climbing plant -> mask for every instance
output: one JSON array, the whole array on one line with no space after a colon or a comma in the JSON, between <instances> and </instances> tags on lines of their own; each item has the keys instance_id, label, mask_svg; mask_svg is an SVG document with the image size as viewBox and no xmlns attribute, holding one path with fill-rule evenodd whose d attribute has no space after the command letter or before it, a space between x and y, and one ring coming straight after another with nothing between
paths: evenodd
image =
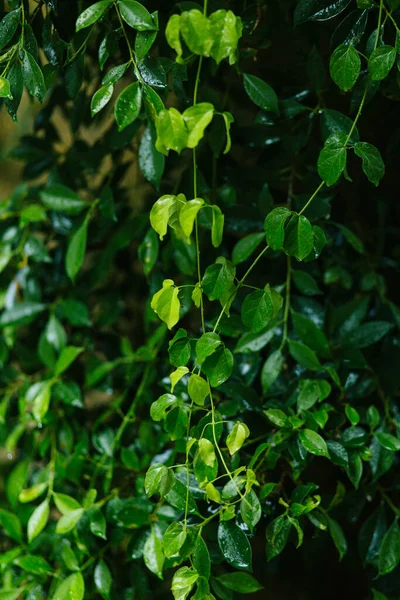
<instances>
[{"instance_id":1,"label":"climbing plant","mask_svg":"<svg viewBox=\"0 0 400 600\"><path fill-rule=\"evenodd\" d=\"M0 389L0 475L1 579L0 600L150 598L230 600L237 597L331 599L342 596L370 600L396 600L400 587L400 510L399 309L396 303L400 260L397 197L397 165L400 155L399 103L400 0L215 0L171 2L124 0L0 0L0 92L3 119L7 110L19 135L10 157L23 163L21 184L0 201Z\"/></svg>"}]
</instances>

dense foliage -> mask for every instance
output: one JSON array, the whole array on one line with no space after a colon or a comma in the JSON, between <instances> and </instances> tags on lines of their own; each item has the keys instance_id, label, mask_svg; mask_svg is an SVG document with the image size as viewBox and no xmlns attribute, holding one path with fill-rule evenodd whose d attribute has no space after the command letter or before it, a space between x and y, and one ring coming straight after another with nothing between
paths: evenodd
<instances>
[{"instance_id":1,"label":"dense foliage","mask_svg":"<svg viewBox=\"0 0 400 600\"><path fill-rule=\"evenodd\" d=\"M35 116L33 130L20 139L11 156L24 162L23 181L0 205L0 387L0 491L0 600L150 598L205 599L261 598L393 600L400 598L400 407L400 312L396 304L400 257L397 198L400 133L398 116L400 52L400 0L213 0L198 2L115 0L0 0L0 93L3 109L17 122L21 96L29 94Z\"/></svg>"}]
</instances>

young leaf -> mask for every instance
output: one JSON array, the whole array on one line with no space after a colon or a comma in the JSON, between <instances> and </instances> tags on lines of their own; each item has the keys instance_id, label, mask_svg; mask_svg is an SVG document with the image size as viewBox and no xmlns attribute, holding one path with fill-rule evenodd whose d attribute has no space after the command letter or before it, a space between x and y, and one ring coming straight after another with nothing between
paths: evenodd
<instances>
[{"instance_id":1,"label":"young leaf","mask_svg":"<svg viewBox=\"0 0 400 600\"><path fill-rule=\"evenodd\" d=\"M165 31L165 36L168 43L170 47L174 49L177 54L178 58L182 56L183 51L182 46L180 39L180 16L174 13L169 19Z\"/></svg>"},{"instance_id":2,"label":"young leaf","mask_svg":"<svg viewBox=\"0 0 400 600\"><path fill-rule=\"evenodd\" d=\"M220 9L210 14L209 20L211 28L211 35L214 41L211 50L211 55L218 64L225 58L229 57L230 64L233 64L239 40L242 34L242 25L240 17L236 17L232 11Z\"/></svg>"},{"instance_id":3,"label":"young leaf","mask_svg":"<svg viewBox=\"0 0 400 600\"><path fill-rule=\"evenodd\" d=\"M165 322L170 330L179 320L180 302L178 297L179 289L174 286L174 282L171 280L164 280L162 289L157 292L153 297L151 303L151 307L161 320Z\"/></svg>"},{"instance_id":4,"label":"young leaf","mask_svg":"<svg viewBox=\"0 0 400 600\"><path fill-rule=\"evenodd\" d=\"M204 14L197 9L182 12L180 19L180 28L181 34L187 46L192 53L202 56L209 56L214 39L212 36L210 22Z\"/></svg>"},{"instance_id":5,"label":"young leaf","mask_svg":"<svg viewBox=\"0 0 400 600\"><path fill-rule=\"evenodd\" d=\"M175 600L186 600L186 599L192 590L199 577L197 571L193 568L185 566L186 567L182 567L176 571L172 579L172 585L171 590Z\"/></svg>"},{"instance_id":6,"label":"young leaf","mask_svg":"<svg viewBox=\"0 0 400 600\"><path fill-rule=\"evenodd\" d=\"M38 505L35 509L29 519L27 527L28 541L31 542L43 530L47 523L49 517L50 511L49 506L49 502L46 498L40 505Z\"/></svg>"},{"instance_id":7,"label":"young leaf","mask_svg":"<svg viewBox=\"0 0 400 600\"><path fill-rule=\"evenodd\" d=\"M214 113L214 108L212 104L206 102L202 102L186 109L182 115L188 131L187 148L195 148L203 137L206 127L211 123Z\"/></svg>"},{"instance_id":8,"label":"young leaf","mask_svg":"<svg viewBox=\"0 0 400 600\"><path fill-rule=\"evenodd\" d=\"M250 434L250 432L248 428L245 424L241 422L236 422L232 430L227 437L227 446L231 455L238 451L242 446L244 442Z\"/></svg>"},{"instance_id":9,"label":"young leaf","mask_svg":"<svg viewBox=\"0 0 400 600\"><path fill-rule=\"evenodd\" d=\"M190 377L188 381L188 392L189 396L193 402L198 405L203 406L205 401L210 392L209 383L199 375L193 373Z\"/></svg>"},{"instance_id":10,"label":"young leaf","mask_svg":"<svg viewBox=\"0 0 400 600\"><path fill-rule=\"evenodd\" d=\"M188 139L188 133L183 116L174 108L163 109L158 113L156 121L157 140L156 145L157 150L161 153L167 155L170 148L180 154L183 149L187 147Z\"/></svg>"}]
</instances>

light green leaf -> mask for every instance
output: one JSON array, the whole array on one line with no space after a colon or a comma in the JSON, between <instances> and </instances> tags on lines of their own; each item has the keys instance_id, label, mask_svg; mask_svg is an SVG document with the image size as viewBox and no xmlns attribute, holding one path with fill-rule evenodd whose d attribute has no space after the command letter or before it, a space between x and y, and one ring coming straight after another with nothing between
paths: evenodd
<instances>
[{"instance_id":1,"label":"light green leaf","mask_svg":"<svg viewBox=\"0 0 400 600\"><path fill-rule=\"evenodd\" d=\"M182 56L183 51L180 39L180 16L175 14L169 18L165 31L165 36L168 43L170 47L174 49L177 54L178 58Z\"/></svg>"},{"instance_id":2,"label":"light green leaf","mask_svg":"<svg viewBox=\"0 0 400 600\"><path fill-rule=\"evenodd\" d=\"M180 28L182 36L187 46L192 53L202 56L210 56L210 52L214 41L211 31L211 23L203 13L196 9L191 9L193 10L185 11L181 14L180 21Z\"/></svg>"},{"instance_id":3,"label":"light green leaf","mask_svg":"<svg viewBox=\"0 0 400 600\"><path fill-rule=\"evenodd\" d=\"M188 368L184 366L180 366L174 371L170 374L171 388L171 393L173 393L175 387L178 382L189 372Z\"/></svg>"},{"instance_id":4,"label":"light green leaf","mask_svg":"<svg viewBox=\"0 0 400 600\"><path fill-rule=\"evenodd\" d=\"M3 77L0 77L0 98L7 98L11 100L13 99L11 92L10 85L9 81Z\"/></svg>"},{"instance_id":5,"label":"light green leaf","mask_svg":"<svg viewBox=\"0 0 400 600\"><path fill-rule=\"evenodd\" d=\"M181 523L171 523L166 530L163 536L162 542L163 550L165 557L169 558L174 556L178 554L186 539L186 531Z\"/></svg>"},{"instance_id":6,"label":"light green leaf","mask_svg":"<svg viewBox=\"0 0 400 600\"><path fill-rule=\"evenodd\" d=\"M83 600L85 593L85 585L83 577L81 573L77 572L72 574L59 584L54 593L51 600Z\"/></svg>"},{"instance_id":7,"label":"light green leaf","mask_svg":"<svg viewBox=\"0 0 400 600\"><path fill-rule=\"evenodd\" d=\"M61 517L57 523L56 529L56 533L60 534L64 534L68 532L73 530L81 518L84 512L84 508L79 508L79 509L71 511Z\"/></svg>"},{"instance_id":8,"label":"light green leaf","mask_svg":"<svg viewBox=\"0 0 400 600\"><path fill-rule=\"evenodd\" d=\"M179 320L180 302L178 297L179 289L174 286L174 282L171 280L164 280L162 289L157 292L153 297L151 303L151 307L156 313L162 321L166 323L170 330Z\"/></svg>"},{"instance_id":9,"label":"light green leaf","mask_svg":"<svg viewBox=\"0 0 400 600\"><path fill-rule=\"evenodd\" d=\"M169 109L164 109L159 112L157 116L156 122L157 138L156 147L158 151L167 155L170 148L180 154L183 149L187 147L188 139L188 132L183 117L180 112L173 107Z\"/></svg>"},{"instance_id":10,"label":"light green leaf","mask_svg":"<svg viewBox=\"0 0 400 600\"><path fill-rule=\"evenodd\" d=\"M230 453L232 455L239 450L242 446L244 442L250 434L248 427L242 422L236 422L232 430L227 437L226 443Z\"/></svg>"},{"instance_id":11,"label":"light green leaf","mask_svg":"<svg viewBox=\"0 0 400 600\"><path fill-rule=\"evenodd\" d=\"M234 63L239 40L242 34L242 23L240 17L236 17L232 11L220 9L210 14L209 20L211 28L211 35L213 39L213 44L211 50L211 55L218 64L224 59L229 57L230 65Z\"/></svg>"},{"instance_id":12,"label":"light green leaf","mask_svg":"<svg viewBox=\"0 0 400 600\"><path fill-rule=\"evenodd\" d=\"M76 359L83 351L84 349L80 347L70 346L66 346L68 347L63 348L55 366L55 375L58 376L62 374Z\"/></svg>"},{"instance_id":13,"label":"light green leaf","mask_svg":"<svg viewBox=\"0 0 400 600\"><path fill-rule=\"evenodd\" d=\"M45 381L37 384L37 390L35 395L33 399L32 411L35 418L38 423L41 423L48 411L50 401L51 393L51 388L52 386L50 381Z\"/></svg>"},{"instance_id":14,"label":"light green leaf","mask_svg":"<svg viewBox=\"0 0 400 600\"><path fill-rule=\"evenodd\" d=\"M202 102L190 107L184 111L183 115L182 115L188 131L187 148L194 148L198 145L200 140L203 138L206 127L211 123L214 113L214 108L212 104L206 102Z\"/></svg>"},{"instance_id":15,"label":"light green leaf","mask_svg":"<svg viewBox=\"0 0 400 600\"><path fill-rule=\"evenodd\" d=\"M346 91L351 90L360 75L361 67L361 59L356 49L351 45L340 45L333 53L330 60L330 72L333 80L342 90Z\"/></svg>"},{"instance_id":16,"label":"light green leaf","mask_svg":"<svg viewBox=\"0 0 400 600\"><path fill-rule=\"evenodd\" d=\"M27 526L28 541L31 542L42 531L47 524L50 512L49 506L49 502L46 498L40 505L38 505L35 509L29 519Z\"/></svg>"},{"instance_id":17,"label":"light green leaf","mask_svg":"<svg viewBox=\"0 0 400 600\"><path fill-rule=\"evenodd\" d=\"M278 100L275 92L271 86L258 77L250 74L243 74L244 80L244 88L249 97L256 105L265 110L279 113Z\"/></svg>"},{"instance_id":18,"label":"light green leaf","mask_svg":"<svg viewBox=\"0 0 400 600\"><path fill-rule=\"evenodd\" d=\"M210 392L209 384L206 380L199 375L195 374L192 374L189 379L188 384L188 392L189 396L193 402L198 405L203 406L206 399Z\"/></svg>"},{"instance_id":19,"label":"light green leaf","mask_svg":"<svg viewBox=\"0 0 400 600\"><path fill-rule=\"evenodd\" d=\"M173 577L171 590L175 600L186 600L186 599L192 590L195 584L199 577L198 573L194 568L190 567L182 567L176 571Z\"/></svg>"},{"instance_id":20,"label":"light green leaf","mask_svg":"<svg viewBox=\"0 0 400 600\"><path fill-rule=\"evenodd\" d=\"M199 211L204 204L204 200L200 198L196 198L185 203L181 208L179 212L179 221L186 238L187 243L190 244L191 242L190 238L192 233L197 215Z\"/></svg>"},{"instance_id":21,"label":"light green leaf","mask_svg":"<svg viewBox=\"0 0 400 600\"><path fill-rule=\"evenodd\" d=\"M224 225L224 216L220 208L216 205L212 205L212 228L211 232L212 240L212 244L215 248L219 247L222 242L223 233Z\"/></svg>"},{"instance_id":22,"label":"light green leaf","mask_svg":"<svg viewBox=\"0 0 400 600\"><path fill-rule=\"evenodd\" d=\"M175 481L175 477L172 470L161 464L154 464L149 469L146 474L144 487L147 495L149 498L155 494L163 497L170 491Z\"/></svg>"}]
</instances>

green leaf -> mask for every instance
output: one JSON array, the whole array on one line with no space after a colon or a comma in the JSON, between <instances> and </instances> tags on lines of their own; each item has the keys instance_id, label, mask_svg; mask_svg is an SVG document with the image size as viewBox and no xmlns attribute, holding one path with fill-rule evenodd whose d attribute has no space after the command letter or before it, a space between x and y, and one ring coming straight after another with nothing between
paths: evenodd
<instances>
[{"instance_id":1,"label":"green leaf","mask_svg":"<svg viewBox=\"0 0 400 600\"><path fill-rule=\"evenodd\" d=\"M298 0L294 15L294 21L296 26L307 21L325 21L337 16L339 14L347 7L351 0L322 0L318 1L314 0Z\"/></svg>"},{"instance_id":2,"label":"green leaf","mask_svg":"<svg viewBox=\"0 0 400 600\"><path fill-rule=\"evenodd\" d=\"M356 49L350 45L340 45L333 53L330 60L330 72L333 80L342 90L347 91L353 88L360 74L361 68L361 59Z\"/></svg>"},{"instance_id":3,"label":"green leaf","mask_svg":"<svg viewBox=\"0 0 400 600\"><path fill-rule=\"evenodd\" d=\"M93 96L91 102L91 113L92 117L103 109L108 103L110 101L113 94L114 87L112 83L102 86Z\"/></svg>"},{"instance_id":4,"label":"green leaf","mask_svg":"<svg viewBox=\"0 0 400 600\"><path fill-rule=\"evenodd\" d=\"M99 593L105 600L109 600L111 591L112 583L112 577L111 572L104 560L100 560L97 564L94 571L94 581L96 588Z\"/></svg>"},{"instance_id":5,"label":"green leaf","mask_svg":"<svg viewBox=\"0 0 400 600\"><path fill-rule=\"evenodd\" d=\"M49 506L49 502L46 498L40 505L38 505L35 509L30 517L28 521L27 527L27 531L28 539L29 543L38 536L47 524L50 512Z\"/></svg>"},{"instance_id":6,"label":"green leaf","mask_svg":"<svg viewBox=\"0 0 400 600\"><path fill-rule=\"evenodd\" d=\"M51 382L47 381L36 384L35 393L33 399L32 412L37 422L41 423L48 412L51 394Z\"/></svg>"},{"instance_id":7,"label":"green leaf","mask_svg":"<svg viewBox=\"0 0 400 600\"><path fill-rule=\"evenodd\" d=\"M21 490L18 496L19 502L23 503L27 503L32 501L36 499L41 496L48 487L48 482L39 483L29 488Z\"/></svg>"},{"instance_id":8,"label":"green leaf","mask_svg":"<svg viewBox=\"0 0 400 600\"><path fill-rule=\"evenodd\" d=\"M296 286L300 292L304 295L309 296L323 294L314 278L308 273L304 271L292 269L292 274L293 280Z\"/></svg>"},{"instance_id":9,"label":"green leaf","mask_svg":"<svg viewBox=\"0 0 400 600\"><path fill-rule=\"evenodd\" d=\"M164 557L162 549L162 545L161 541L156 534L154 530L152 530L145 543L143 551L143 556L145 564L150 571L155 574L158 578L163 579L162 573L164 562Z\"/></svg>"},{"instance_id":10,"label":"green leaf","mask_svg":"<svg viewBox=\"0 0 400 600\"><path fill-rule=\"evenodd\" d=\"M187 147L188 139L188 133L183 116L179 111L172 107L169 109L163 109L158 113L156 121L157 140L156 145L157 151L167 155L170 148L180 154L183 149Z\"/></svg>"},{"instance_id":11,"label":"green leaf","mask_svg":"<svg viewBox=\"0 0 400 600\"><path fill-rule=\"evenodd\" d=\"M171 48L174 49L177 54L178 58L182 56L183 51L180 39L180 16L174 13L169 19L165 31L165 36L168 43Z\"/></svg>"},{"instance_id":12,"label":"green leaf","mask_svg":"<svg viewBox=\"0 0 400 600\"><path fill-rule=\"evenodd\" d=\"M0 98L8 98L12 100L13 98L11 93L10 84L8 80L3 77L0 77Z\"/></svg>"},{"instance_id":13,"label":"green leaf","mask_svg":"<svg viewBox=\"0 0 400 600\"><path fill-rule=\"evenodd\" d=\"M360 254L362 254L366 251L362 242L353 232L343 225L337 224L337 226L340 230L346 240L353 248L355 250Z\"/></svg>"},{"instance_id":14,"label":"green leaf","mask_svg":"<svg viewBox=\"0 0 400 600\"><path fill-rule=\"evenodd\" d=\"M0 22L0 49L4 48L12 39L20 23L20 15L21 11L19 6L17 9L11 11L7 14L4 17Z\"/></svg>"},{"instance_id":15,"label":"green leaf","mask_svg":"<svg viewBox=\"0 0 400 600\"><path fill-rule=\"evenodd\" d=\"M260 244L264 238L264 233L254 233L246 236L237 242L233 249L232 254L232 261L235 266L243 262L249 258L257 248Z\"/></svg>"},{"instance_id":16,"label":"green leaf","mask_svg":"<svg viewBox=\"0 0 400 600\"><path fill-rule=\"evenodd\" d=\"M271 86L258 77L250 74L243 74L245 90L249 97L256 105L265 110L279 113L278 99L274 91Z\"/></svg>"},{"instance_id":17,"label":"green leaf","mask_svg":"<svg viewBox=\"0 0 400 600\"><path fill-rule=\"evenodd\" d=\"M371 321L371 322L360 325L355 329L350 330L343 338L342 342L344 347L361 349L376 343L384 337L393 327L391 323L383 321Z\"/></svg>"},{"instance_id":18,"label":"green leaf","mask_svg":"<svg viewBox=\"0 0 400 600\"><path fill-rule=\"evenodd\" d=\"M13 539L18 542L22 542L22 526L20 521L17 515L11 512L4 509L0 508L0 523L9 537Z\"/></svg>"},{"instance_id":19,"label":"green leaf","mask_svg":"<svg viewBox=\"0 0 400 600\"><path fill-rule=\"evenodd\" d=\"M59 584L54 593L51 600L83 600L85 593L85 585L83 577L81 573L77 572L72 574Z\"/></svg>"},{"instance_id":20,"label":"green leaf","mask_svg":"<svg viewBox=\"0 0 400 600\"><path fill-rule=\"evenodd\" d=\"M266 530L266 540L267 538L266 552L268 561L279 555L283 550L286 545L292 525L291 521L286 516L282 515L272 521L268 526Z\"/></svg>"},{"instance_id":21,"label":"green leaf","mask_svg":"<svg viewBox=\"0 0 400 600\"><path fill-rule=\"evenodd\" d=\"M211 387L217 387L226 381L231 376L233 369L233 356L229 349L225 348L219 348L212 355L207 358L203 364L203 370L209 379Z\"/></svg>"},{"instance_id":22,"label":"green leaf","mask_svg":"<svg viewBox=\"0 0 400 600\"><path fill-rule=\"evenodd\" d=\"M330 354L329 344L322 328L317 326L312 320L292 310L291 313L294 327L297 334L304 343L316 353L328 358Z\"/></svg>"},{"instance_id":23,"label":"green leaf","mask_svg":"<svg viewBox=\"0 0 400 600\"><path fill-rule=\"evenodd\" d=\"M68 495L60 493L55 493L53 496L55 504L57 508L63 515L67 515L76 511L82 508L78 501L72 497Z\"/></svg>"},{"instance_id":24,"label":"green leaf","mask_svg":"<svg viewBox=\"0 0 400 600\"><path fill-rule=\"evenodd\" d=\"M215 300L222 297L226 290L230 288L234 281L236 270L232 263L223 257L218 257L215 263L206 268L202 281L202 287L204 292L210 300Z\"/></svg>"},{"instance_id":25,"label":"green leaf","mask_svg":"<svg viewBox=\"0 0 400 600\"><path fill-rule=\"evenodd\" d=\"M16 325L21 325L30 323L36 316L45 310L46 305L38 302L20 302L2 312L0 318L0 328Z\"/></svg>"},{"instance_id":26,"label":"green leaf","mask_svg":"<svg viewBox=\"0 0 400 600\"><path fill-rule=\"evenodd\" d=\"M177 399L175 395L169 394L163 394L160 398L151 405L150 413L152 420L159 421L165 419L167 414L167 410L171 408L177 404Z\"/></svg>"},{"instance_id":27,"label":"green leaf","mask_svg":"<svg viewBox=\"0 0 400 600\"><path fill-rule=\"evenodd\" d=\"M180 21L180 28L181 34L187 46L192 53L202 56L210 56L211 48L214 42L212 35L210 22L202 12L196 9L191 9L193 10L185 11L181 14Z\"/></svg>"},{"instance_id":28,"label":"green leaf","mask_svg":"<svg viewBox=\"0 0 400 600\"><path fill-rule=\"evenodd\" d=\"M267 216L264 223L264 227L266 235L266 239L268 244L272 250L281 250L283 247L285 236L284 226L291 213L286 207L277 207L270 212Z\"/></svg>"},{"instance_id":29,"label":"green leaf","mask_svg":"<svg viewBox=\"0 0 400 600\"><path fill-rule=\"evenodd\" d=\"M57 376L61 375L64 371L68 369L69 367L83 351L84 349L80 347L70 346L66 346L68 347L63 348L55 366L55 375Z\"/></svg>"},{"instance_id":30,"label":"green leaf","mask_svg":"<svg viewBox=\"0 0 400 600\"><path fill-rule=\"evenodd\" d=\"M253 593L264 588L260 585L253 576L243 572L233 572L231 573L227 573L222 575L217 578L220 583L226 588L235 592L243 594Z\"/></svg>"},{"instance_id":31,"label":"green leaf","mask_svg":"<svg viewBox=\"0 0 400 600\"><path fill-rule=\"evenodd\" d=\"M232 521L223 521L219 523L218 530L218 541L219 547L225 559L229 564L238 569L249 570L251 569L252 556L251 547L245 533Z\"/></svg>"},{"instance_id":32,"label":"green leaf","mask_svg":"<svg viewBox=\"0 0 400 600\"><path fill-rule=\"evenodd\" d=\"M162 176L164 171L165 163L165 157L156 148L156 140L151 127L147 127L145 130L140 143L138 156L139 158L139 166L142 173L147 180L159 191Z\"/></svg>"},{"instance_id":33,"label":"green leaf","mask_svg":"<svg viewBox=\"0 0 400 600\"><path fill-rule=\"evenodd\" d=\"M80 15L77 20L76 25L76 31L80 30L94 24L104 13L107 8L112 4L111 0L102 0L95 3L90 6L84 11Z\"/></svg>"},{"instance_id":34,"label":"green leaf","mask_svg":"<svg viewBox=\"0 0 400 600\"><path fill-rule=\"evenodd\" d=\"M242 422L236 422L232 429L232 431L228 434L226 442L229 451L231 455L238 451L242 446L244 442L250 434L248 427Z\"/></svg>"},{"instance_id":35,"label":"green leaf","mask_svg":"<svg viewBox=\"0 0 400 600\"><path fill-rule=\"evenodd\" d=\"M85 220L71 238L66 255L66 271L70 279L74 282L76 277L82 266L86 249L88 224Z\"/></svg>"},{"instance_id":36,"label":"green leaf","mask_svg":"<svg viewBox=\"0 0 400 600\"><path fill-rule=\"evenodd\" d=\"M137 119L141 110L142 94L140 83L137 81L125 88L118 98L115 105L115 110L114 108L116 122L118 126L118 132L123 130Z\"/></svg>"},{"instance_id":37,"label":"green leaf","mask_svg":"<svg viewBox=\"0 0 400 600\"><path fill-rule=\"evenodd\" d=\"M355 154L362 159L362 168L368 179L372 183L376 186L378 186L385 173L385 166L379 151L375 146L364 142L358 142L354 148Z\"/></svg>"},{"instance_id":38,"label":"green leaf","mask_svg":"<svg viewBox=\"0 0 400 600\"><path fill-rule=\"evenodd\" d=\"M278 427L290 427L290 423L286 415L282 410L278 409L271 409L264 411L267 417L272 423Z\"/></svg>"},{"instance_id":39,"label":"green leaf","mask_svg":"<svg viewBox=\"0 0 400 600\"><path fill-rule=\"evenodd\" d=\"M193 373L190 377L188 381L188 392L189 396L194 403L200 406L203 406L206 399L210 392L209 383L199 375Z\"/></svg>"},{"instance_id":40,"label":"green leaf","mask_svg":"<svg viewBox=\"0 0 400 600\"><path fill-rule=\"evenodd\" d=\"M56 530L56 534L64 534L72 531L80 520L84 512L84 508L80 508L69 512L61 517L57 523Z\"/></svg>"},{"instance_id":41,"label":"green leaf","mask_svg":"<svg viewBox=\"0 0 400 600\"><path fill-rule=\"evenodd\" d=\"M247 495L241 500L240 505L240 511L242 519L251 530L255 527L260 520L262 515L262 511L260 502L256 494L252 488Z\"/></svg>"},{"instance_id":42,"label":"green leaf","mask_svg":"<svg viewBox=\"0 0 400 600\"><path fill-rule=\"evenodd\" d=\"M318 160L318 172L322 180L329 186L330 186L337 182L346 166L347 152L345 145L346 136L343 134L331 134L325 143L325 146L320 153Z\"/></svg>"},{"instance_id":43,"label":"green leaf","mask_svg":"<svg viewBox=\"0 0 400 600\"><path fill-rule=\"evenodd\" d=\"M400 530L397 517L388 530L383 539L379 554L379 575L386 575L394 570L400 562Z\"/></svg>"},{"instance_id":44,"label":"green leaf","mask_svg":"<svg viewBox=\"0 0 400 600\"><path fill-rule=\"evenodd\" d=\"M271 296L264 290L257 290L247 295L242 305L241 312L242 322L254 333L258 333L265 327L266 327L274 315L274 308Z\"/></svg>"},{"instance_id":45,"label":"green leaf","mask_svg":"<svg viewBox=\"0 0 400 600\"><path fill-rule=\"evenodd\" d=\"M377 439L381 446L388 450L395 452L400 450L400 439L390 434L382 432L375 433Z\"/></svg>"},{"instance_id":46,"label":"green leaf","mask_svg":"<svg viewBox=\"0 0 400 600\"><path fill-rule=\"evenodd\" d=\"M142 31L153 30L157 28L150 14L144 6L135 0L119 0L118 5L121 15L124 20L129 26L138 31Z\"/></svg>"},{"instance_id":47,"label":"green leaf","mask_svg":"<svg viewBox=\"0 0 400 600\"><path fill-rule=\"evenodd\" d=\"M107 538L106 531L106 521L103 515L99 509L95 509L91 511L90 520L90 530L92 534L104 540L108 539Z\"/></svg>"},{"instance_id":48,"label":"green leaf","mask_svg":"<svg viewBox=\"0 0 400 600\"><path fill-rule=\"evenodd\" d=\"M216 205L212 205L212 228L211 232L212 238L212 245L216 248L218 248L222 242L223 233L224 225L224 216L220 208Z\"/></svg>"},{"instance_id":49,"label":"green leaf","mask_svg":"<svg viewBox=\"0 0 400 600\"><path fill-rule=\"evenodd\" d=\"M186 599L192 590L199 577L198 573L194 568L190 567L182 567L176 571L172 579L172 583L171 590L175 600L186 600Z\"/></svg>"},{"instance_id":50,"label":"green leaf","mask_svg":"<svg viewBox=\"0 0 400 600\"><path fill-rule=\"evenodd\" d=\"M40 193L41 200L48 209L64 213L71 216L78 215L87 205L74 191L60 184L54 184L43 189Z\"/></svg>"},{"instance_id":51,"label":"green leaf","mask_svg":"<svg viewBox=\"0 0 400 600\"><path fill-rule=\"evenodd\" d=\"M185 203L184 196L180 194L179 196L169 195L165 195L158 199L153 206L150 213L150 222L152 227L159 235L162 241L167 232L168 226L175 213L179 213L179 205L180 197L182 197L182 203Z\"/></svg>"},{"instance_id":52,"label":"green leaf","mask_svg":"<svg viewBox=\"0 0 400 600\"><path fill-rule=\"evenodd\" d=\"M211 123L214 113L214 108L212 104L206 102L202 102L190 107L184 111L183 115L182 115L188 131L187 148L194 148L198 145L200 140L203 138L206 127Z\"/></svg>"},{"instance_id":53,"label":"green leaf","mask_svg":"<svg viewBox=\"0 0 400 600\"><path fill-rule=\"evenodd\" d=\"M281 371L283 363L283 356L281 351L277 350L270 354L270 355L264 364L262 368L261 375L261 380L262 388L264 393L269 389L277 379Z\"/></svg>"},{"instance_id":54,"label":"green leaf","mask_svg":"<svg viewBox=\"0 0 400 600\"><path fill-rule=\"evenodd\" d=\"M171 489L175 481L175 477L173 471L169 469L164 465L160 464L155 464L150 467L146 474L145 481L145 490L148 497L150 497L157 493L160 497L164 497Z\"/></svg>"},{"instance_id":55,"label":"green leaf","mask_svg":"<svg viewBox=\"0 0 400 600\"><path fill-rule=\"evenodd\" d=\"M173 366L177 367L182 366L186 366L190 358L191 352L191 347L189 338L187 336L187 332L183 329L179 329L175 335L169 343L168 348L170 362Z\"/></svg>"},{"instance_id":56,"label":"green leaf","mask_svg":"<svg viewBox=\"0 0 400 600\"><path fill-rule=\"evenodd\" d=\"M325 514L327 521L330 534L339 553L340 559L342 559L344 555L347 551L347 542L342 529L338 522L333 519L329 516Z\"/></svg>"},{"instance_id":57,"label":"green leaf","mask_svg":"<svg viewBox=\"0 0 400 600\"><path fill-rule=\"evenodd\" d=\"M325 440L317 433L309 429L299 431L299 438L302 444L307 451L318 456L324 456L328 458L330 457L328 449Z\"/></svg>"},{"instance_id":58,"label":"green leaf","mask_svg":"<svg viewBox=\"0 0 400 600\"><path fill-rule=\"evenodd\" d=\"M26 556L18 557L14 563L18 565L22 569L30 573L38 575L43 575L47 573L51 573L53 570L49 563L41 556L31 555L27 554Z\"/></svg>"},{"instance_id":59,"label":"green leaf","mask_svg":"<svg viewBox=\"0 0 400 600\"><path fill-rule=\"evenodd\" d=\"M382 45L375 49L369 57L368 68L372 81L379 81L387 77L393 66L396 59L396 50L392 46L386 45Z\"/></svg>"},{"instance_id":60,"label":"green leaf","mask_svg":"<svg viewBox=\"0 0 400 600\"><path fill-rule=\"evenodd\" d=\"M299 260L302 260L309 255L313 248L314 238L311 224L307 218L303 216L293 215L290 220L286 228L285 233L284 250L289 256L293 256Z\"/></svg>"},{"instance_id":61,"label":"green leaf","mask_svg":"<svg viewBox=\"0 0 400 600\"><path fill-rule=\"evenodd\" d=\"M211 48L211 55L218 64L224 59L229 57L231 65L233 64L239 40L242 34L242 25L240 17L236 17L232 11L218 10L210 14L209 20L211 28L211 35L213 39L213 44Z\"/></svg>"},{"instance_id":62,"label":"green leaf","mask_svg":"<svg viewBox=\"0 0 400 600\"><path fill-rule=\"evenodd\" d=\"M205 360L209 356L214 353L217 349L222 343L219 335L213 332L209 332L202 335L196 343L196 359L198 364L201 365Z\"/></svg>"},{"instance_id":63,"label":"green leaf","mask_svg":"<svg viewBox=\"0 0 400 600\"><path fill-rule=\"evenodd\" d=\"M170 330L179 320L180 302L178 297L179 289L174 286L174 282L171 280L164 280L162 289L157 292L153 297L151 303L151 307L161 320L165 322Z\"/></svg>"},{"instance_id":64,"label":"green leaf","mask_svg":"<svg viewBox=\"0 0 400 600\"><path fill-rule=\"evenodd\" d=\"M41 102L43 101L46 91L46 87L42 71L41 70L34 57L28 52L24 51L22 63L23 80L31 96L36 97Z\"/></svg>"}]
</instances>

